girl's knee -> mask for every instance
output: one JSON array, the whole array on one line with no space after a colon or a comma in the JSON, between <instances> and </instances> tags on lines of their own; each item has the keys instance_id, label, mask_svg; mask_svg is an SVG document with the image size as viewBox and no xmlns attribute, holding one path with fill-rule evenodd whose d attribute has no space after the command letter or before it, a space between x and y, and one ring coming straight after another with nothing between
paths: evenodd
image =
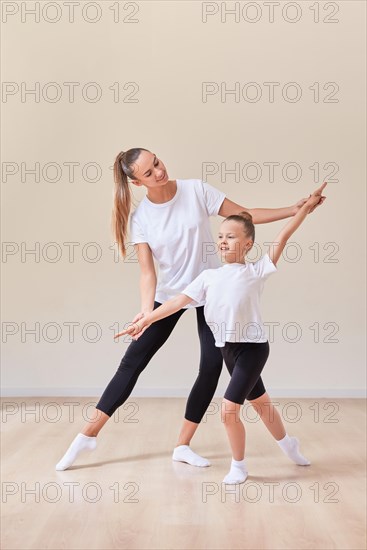
<instances>
[{"instance_id":1,"label":"girl's knee","mask_svg":"<svg viewBox=\"0 0 367 550\"><path fill-rule=\"evenodd\" d=\"M226 399L223 399L221 407L221 418L223 423L226 424L231 424L239 421L239 417L240 405L236 403L230 401Z\"/></svg>"},{"instance_id":2,"label":"girl's knee","mask_svg":"<svg viewBox=\"0 0 367 550\"><path fill-rule=\"evenodd\" d=\"M266 391L263 394L253 399L248 399L249 403L254 406L260 406L265 404L263 403L270 403L271 401Z\"/></svg>"}]
</instances>

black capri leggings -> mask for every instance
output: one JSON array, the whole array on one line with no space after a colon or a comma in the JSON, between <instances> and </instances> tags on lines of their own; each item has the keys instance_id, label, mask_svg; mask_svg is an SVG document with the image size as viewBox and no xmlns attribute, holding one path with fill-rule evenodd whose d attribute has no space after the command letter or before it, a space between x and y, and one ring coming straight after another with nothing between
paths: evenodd
<instances>
[{"instance_id":1,"label":"black capri leggings","mask_svg":"<svg viewBox=\"0 0 367 550\"><path fill-rule=\"evenodd\" d=\"M175 313L150 325L137 340L133 340L128 347L115 374L109 383L96 406L101 411L110 416L127 400L135 385L139 376L154 355L168 338L180 317L187 310L183 308ZM195 423L200 422L214 395L222 369L223 359L220 348L216 347L213 334L204 317L204 306L196 307L197 321L197 326L200 342L201 352L199 373L188 398L185 414L186 419ZM154 310L161 304L155 301ZM186 358L182 353L183 364Z\"/></svg>"},{"instance_id":2,"label":"black capri leggings","mask_svg":"<svg viewBox=\"0 0 367 550\"><path fill-rule=\"evenodd\" d=\"M258 398L266 392L260 375L269 355L270 350L269 341L261 343L249 342L226 342L224 347L220 348L228 370L231 376L230 382L225 393L224 398L234 403L243 404L245 399L252 400Z\"/></svg>"}]
</instances>

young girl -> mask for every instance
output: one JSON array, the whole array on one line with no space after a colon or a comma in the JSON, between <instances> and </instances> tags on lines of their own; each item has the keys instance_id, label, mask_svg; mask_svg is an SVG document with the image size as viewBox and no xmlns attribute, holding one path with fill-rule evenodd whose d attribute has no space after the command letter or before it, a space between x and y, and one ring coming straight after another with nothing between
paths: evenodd
<instances>
[{"instance_id":1,"label":"young girl","mask_svg":"<svg viewBox=\"0 0 367 550\"><path fill-rule=\"evenodd\" d=\"M320 201L321 193L327 183L324 183L321 188L311 195L307 201L281 231L264 256L254 263L245 262L245 256L254 244L255 232L251 214L247 212L229 216L222 222L218 240L218 245L224 265L218 268L204 270L178 295L165 303L115 336L129 334L136 337L149 325L179 310L189 303L205 301L204 312L205 318L212 331L215 341L215 346L219 347L231 377L222 404L222 419L226 428L232 452L232 461L230 470L222 482L229 484L243 483L248 475L245 459L245 429L240 417L240 409L250 392L261 390L257 386L262 384L260 376L269 354L269 346L259 309L260 296L266 279L276 271L276 265L289 238ZM300 465L308 465L311 463L299 453L299 442L297 438L286 435L280 442L283 450Z\"/></svg>"}]
</instances>

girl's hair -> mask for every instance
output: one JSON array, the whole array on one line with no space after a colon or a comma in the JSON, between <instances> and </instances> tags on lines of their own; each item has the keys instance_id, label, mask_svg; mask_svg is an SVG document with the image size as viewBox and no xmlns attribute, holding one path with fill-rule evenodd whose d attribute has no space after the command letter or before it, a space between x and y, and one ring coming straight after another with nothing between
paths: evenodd
<instances>
[{"instance_id":1,"label":"girl's hair","mask_svg":"<svg viewBox=\"0 0 367 550\"><path fill-rule=\"evenodd\" d=\"M255 228L253 222L252 216L249 212L243 211L242 211L237 214L228 216L225 220L225 221L230 220L236 221L243 224L244 230L246 237L250 237L253 242L255 242Z\"/></svg>"},{"instance_id":2,"label":"girl's hair","mask_svg":"<svg viewBox=\"0 0 367 550\"><path fill-rule=\"evenodd\" d=\"M131 191L127 178L134 179L133 170L133 165L140 155L142 151L149 151L143 148L132 148L125 152L120 152L116 157L113 168L114 176L114 195L112 215L111 226L116 241L123 258L126 256L126 249L125 245L128 226L128 220L131 208Z\"/></svg>"}]
</instances>

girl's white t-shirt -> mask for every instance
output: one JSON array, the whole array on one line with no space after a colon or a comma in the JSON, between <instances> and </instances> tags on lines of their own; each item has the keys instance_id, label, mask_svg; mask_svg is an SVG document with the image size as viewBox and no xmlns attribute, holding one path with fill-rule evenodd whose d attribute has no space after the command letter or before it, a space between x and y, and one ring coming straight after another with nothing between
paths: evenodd
<instances>
[{"instance_id":1,"label":"girl's white t-shirt","mask_svg":"<svg viewBox=\"0 0 367 550\"><path fill-rule=\"evenodd\" d=\"M161 303L177 295L203 271L209 268L216 268L221 266L217 252L217 245L211 233L209 216L217 216L226 194L200 179L177 179L177 188L176 193L170 201L158 204L152 202L145 196L130 217L130 243L134 244L144 242L148 243L157 262L159 268L155 300ZM195 304L188 304L186 308L202 306L204 302L199 302Z\"/></svg>"},{"instance_id":2,"label":"girl's white t-shirt","mask_svg":"<svg viewBox=\"0 0 367 550\"><path fill-rule=\"evenodd\" d=\"M267 336L260 312L260 297L267 277L278 270L267 253L257 262L243 264L239 263L225 264L218 268L205 270L181 292L199 303L205 302L204 313L206 321L213 333L216 347L223 347L226 342L247 342L258 343L267 341Z\"/></svg>"}]
</instances>

